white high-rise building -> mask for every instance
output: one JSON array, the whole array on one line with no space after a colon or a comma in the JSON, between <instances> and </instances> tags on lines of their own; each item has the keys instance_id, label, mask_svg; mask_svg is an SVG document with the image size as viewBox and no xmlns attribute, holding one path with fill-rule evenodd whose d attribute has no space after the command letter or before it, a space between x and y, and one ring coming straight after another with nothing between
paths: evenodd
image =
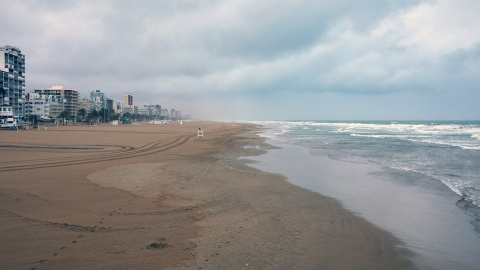
<instances>
[{"instance_id":1,"label":"white high-rise building","mask_svg":"<svg viewBox=\"0 0 480 270\"><path fill-rule=\"evenodd\" d=\"M18 48L11 46L0 47L0 104L11 105L15 117L23 116L24 114L23 107L24 109L25 89L25 57Z\"/></svg>"},{"instance_id":2,"label":"white high-rise building","mask_svg":"<svg viewBox=\"0 0 480 270\"><path fill-rule=\"evenodd\" d=\"M50 103L48 96L41 96L40 94L36 93L28 93L26 96L25 108L24 112L26 117L29 115L36 115L39 119L44 120L50 119L49 118L50 114Z\"/></svg>"},{"instance_id":3,"label":"white high-rise building","mask_svg":"<svg viewBox=\"0 0 480 270\"><path fill-rule=\"evenodd\" d=\"M79 103L79 98L78 100L79 95L77 90L69 89L64 89L62 85L54 85L50 88L46 89L35 89L34 91L40 95L51 96L51 99L64 101L64 110L68 112L69 116L76 119ZM56 109L54 114L51 106L50 109L50 115L55 118L59 115L54 115L58 112Z\"/></svg>"}]
</instances>

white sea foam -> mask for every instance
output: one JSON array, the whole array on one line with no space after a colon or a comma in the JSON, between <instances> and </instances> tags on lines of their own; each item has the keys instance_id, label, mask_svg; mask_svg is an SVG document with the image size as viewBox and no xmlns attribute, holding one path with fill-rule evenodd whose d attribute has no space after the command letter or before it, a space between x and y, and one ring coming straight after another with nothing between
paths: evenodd
<instances>
[{"instance_id":1,"label":"white sea foam","mask_svg":"<svg viewBox=\"0 0 480 270\"><path fill-rule=\"evenodd\" d=\"M311 123L311 125L318 126L331 127L330 133L346 133L352 136L357 137L382 138L394 138L407 139L414 142L453 146L468 150L480 150L480 128L475 126L447 124L441 125L433 123L431 125L421 124L400 124L396 123L388 124L356 123ZM449 136L465 136L475 140L473 141L466 141L460 137L452 139Z\"/></svg>"},{"instance_id":2,"label":"white sea foam","mask_svg":"<svg viewBox=\"0 0 480 270\"><path fill-rule=\"evenodd\" d=\"M461 191L466 187L472 185L471 181L454 181L451 179L437 175L428 174L428 173L421 172L417 170L403 166L399 166L391 165L393 166L388 166L392 169L404 171L411 172L427 176L436 179L442 183L455 193L460 196L465 197L463 196L468 195L463 192ZM472 200L475 205L479 206L478 201ZM466 200L467 199L470 200L472 199L467 196Z\"/></svg>"},{"instance_id":3,"label":"white sea foam","mask_svg":"<svg viewBox=\"0 0 480 270\"><path fill-rule=\"evenodd\" d=\"M395 123L391 124L359 123L309 123L309 125L316 126L331 126L337 132L349 132L353 133L372 132L400 133L417 134L449 134L453 135L458 134L480 134L480 128L475 127L471 128L467 126L457 125L437 125L415 124L401 124ZM296 123L304 126L307 123Z\"/></svg>"},{"instance_id":4,"label":"white sea foam","mask_svg":"<svg viewBox=\"0 0 480 270\"><path fill-rule=\"evenodd\" d=\"M480 126L478 122L436 122L359 122L355 123L339 122L325 122L305 121L301 122L289 121L271 121L261 123L271 128L268 132L275 142L304 146L309 155L328 156L330 159L356 163L360 160L367 160L393 169L410 172L432 178L428 180L422 177L418 177L419 184L427 188L438 189L436 185L429 186L434 180L475 205L480 206L480 180L478 176L480 172L478 166L480 150ZM411 174L407 174L406 179L411 179ZM449 192L450 196L455 196Z\"/></svg>"},{"instance_id":5,"label":"white sea foam","mask_svg":"<svg viewBox=\"0 0 480 270\"><path fill-rule=\"evenodd\" d=\"M407 139L411 137L410 135L390 135L384 134L380 135L372 134L357 134L353 133L349 135L353 137L360 137L377 138L394 138ZM418 135L417 137L419 137ZM425 137L424 135L423 137Z\"/></svg>"},{"instance_id":6,"label":"white sea foam","mask_svg":"<svg viewBox=\"0 0 480 270\"><path fill-rule=\"evenodd\" d=\"M438 179L450 189L457 194L461 196L467 200L475 205L480 207L480 199L478 190L474 187L474 185L471 180L466 179L456 180L450 178L438 176L436 178Z\"/></svg>"},{"instance_id":7,"label":"white sea foam","mask_svg":"<svg viewBox=\"0 0 480 270\"><path fill-rule=\"evenodd\" d=\"M463 141L453 141L437 139L433 138L421 139L417 139L411 138L410 141L430 144L447 146L456 147L467 150L480 150L480 145L479 143Z\"/></svg>"},{"instance_id":8,"label":"white sea foam","mask_svg":"<svg viewBox=\"0 0 480 270\"><path fill-rule=\"evenodd\" d=\"M320 131L325 128L328 133L346 133L358 137L385 138L401 138L410 140L416 142L444 145L448 145L470 150L480 150L480 128L476 125L445 124L429 123L431 124L421 123L417 124L411 123L400 123L396 122L386 123L357 123L335 122L293 121L255 121L256 124L264 124L278 129L281 134L278 135L289 133L294 129L299 128L306 130L312 129L316 131ZM448 136L466 136L475 141L463 141L451 140L451 138L441 138Z\"/></svg>"},{"instance_id":9,"label":"white sea foam","mask_svg":"<svg viewBox=\"0 0 480 270\"><path fill-rule=\"evenodd\" d=\"M421 173L413 169L406 167L402 166L390 165L392 166L388 166L392 169L406 171L418 173Z\"/></svg>"}]
</instances>

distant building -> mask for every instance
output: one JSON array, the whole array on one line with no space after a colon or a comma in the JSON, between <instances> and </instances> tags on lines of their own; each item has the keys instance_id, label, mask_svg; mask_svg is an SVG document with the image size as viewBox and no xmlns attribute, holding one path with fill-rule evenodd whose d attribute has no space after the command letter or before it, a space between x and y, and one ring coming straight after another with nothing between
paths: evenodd
<instances>
[{"instance_id":1,"label":"distant building","mask_svg":"<svg viewBox=\"0 0 480 270\"><path fill-rule=\"evenodd\" d=\"M150 107L149 109L145 104L144 108L138 108L138 114L151 117L153 116L153 111Z\"/></svg>"},{"instance_id":2,"label":"distant building","mask_svg":"<svg viewBox=\"0 0 480 270\"><path fill-rule=\"evenodd\" d=\"M127 93L124 97L124 106L129 108L133 108L134 104L133 106L133 95L129 93Z\"/></svg>"},{"instance_id":3,"label":"distant building","mask_svg":"<svg viewBox=\"0 0 480 270\"><path fill-rule=\"evenodd\" d=\"M122 107L121 102L114 101L113 104L113 109L115 112L116 113L122 113Z\"/></svg>"},{"instance_id":4,"label":"distant building","mask_svg":"<svg viewBox=\"0 0 480 270\"><path fill-rule=\"evenodd\" d=\"M142 115L148 116L150 115L149 110L150 109L144 108L139 108L138 111L139 114Z\"/></svg>"},{"instance_id":5,"label":"distant building","mask_svg":"<svg viewBox=\"0 0 480 270\"><path fill-rule=\"evenodd\" d=\"M158 104L154 106L154 115L159 117L161 116L161 112L162 110L161 105L158 105Z\"/></svg>"},{"instance_id":6,"label":"distant building","mask_svg":"<svg viewBox=\"0 0 480 270\"><path fill-rule=\"evenodd\" d=\"M170 115L169 117L169 113L168 109L161 109L161 115L162 119L169 119Z\"/></svg>"},{"instance_id":7,"label":"distant building","mask_svg":"<svg viewBox=\"0 0 480 270\"><path fill-rule=\"evenodd\" d=\"M49 96L53 96L54 99L63 100L65 101L64 106L64 110L68 112L71 117L76 118L79 105L79 95L77 90L69 89L65 89L60 85L54 85L50 88L46 89L34 89L35 93L42 95ZM58 115L52 115L52 105L50 105L50 113L52 117L58 117Z\"/></svg>"},{"instance_id":8,"label":"distant building","mask_svg":"<svg viewBox=\"0 0 480 270\"><path fill-rule=\"evenodd\" d=\"M148 109L148 115L156 119L160 119L161 115L161 106L157 104L158 105L148 104L146 105L144 105L144 109Z\"/></svg>"},{"instance_id":9,"label":"distant building","mask_svg":"<svg viewBox=\"0 0 480 270\"><path fill-rule=\"evenodd\" d=\"M174 110L176 109L171 109L170 115L171 113L170 119L173 120L177 120L181 119L181 112L179 111Z\"/></svg>"},{"instance_id":10,"label":"distant building","mask_svg":"<svg viewBox=\"0 0 480 270\"><path fill-rule=\"evenodd\" d=\"M6 104L11 106L13 111L14 116L24 116L23 106L24 108L25 86L25 57L18 48L11 46L0 47L0 104Z\"/></svg>"},{"instance_id":11,"label":"distant building","mask_svg":"<svg viewBox=\"0 0 480 270\"><path fill-rule=\"evenodd\" d=\"M98 111L98 110L105 108L105 103L106 101L105 94L99 90L95 90L95 91L90 92L90 101L91 101L93 105L93 109Z\"/></svg>"},{"instance_id":12,"label":"distant building","mask_svg":"<svg viewBox=\"0 0 480 270\"><path fill-rule=\"evenodd\" d=\"M85 98L81 99L79 101L78 109L85 109L87 113L92 111L94 107L94 106L93 102L89 99Z\"/></svg>"},{"instance_id":13,"label":"distant building","mask_svg":"<svg viewBox=\"0 0 480 270\"><path fill-rule=\"evenodd\" d=\"M148 105L144 105L144 109L145 108L149 110L149 116L155 117L156 119L160 119L162 110L160 105L146 104Z\"/></svg>"},{"instance_id":14,"label":"distant building","mask_svg":"<svg viewBox=\"0 0 480 270\"><path fill-rule=\"evenodd\" d=\"M109 98L106 98L105 101L105 110L106 108L109 112L110 111L114 110L114 100Z\"/></svg>"},{"instance_id":15,"label":"distant building","mask_svg":"<svg viewBox=\"0 0 480 270\"><path fill-rule=\"evenodd\" d=\"M134 113L134 108L130 107L128 107L124 106L122 109L122 114L128 113L130 114L134 114L135 112Z\"/></svg>"},{"instance_id":16,"label":"distant building","mask_svg":"<svg viewBox=\"0 0 480 270\"><path fill-rule=\"evenodd\" d=\"M43 94L36 92L34 93L27 93L26 97L25 110L25 116L32 114L37 115L44 114L43 118L57 118L59 114L65 110L66 99L61 97L62 96L54 95Z\"/></svg>"},{"instance_id":17,"label":"distant building","mask_svg":"<svg viewBox=\"0 0 480 270\"><path fill-rule=\"evenodd\" d=\"M50 103L51 103L48 99L48 97L42 96L40 94L36 93L27 93L26 98L24 111L25 117L26 117L30 115L35 115L40 119L45 120L49 119L50 115Z\"/></svg>"}]
</instances>

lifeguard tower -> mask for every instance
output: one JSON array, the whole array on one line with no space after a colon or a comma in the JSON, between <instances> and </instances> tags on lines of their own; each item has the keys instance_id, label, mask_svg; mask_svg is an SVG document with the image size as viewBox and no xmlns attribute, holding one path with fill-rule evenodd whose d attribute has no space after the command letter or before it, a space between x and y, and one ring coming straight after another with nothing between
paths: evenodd
<instances>
[{"instance_id":1,"label":"lifeguard tower","mask_svg":"<svg viewBox=\"0 0 480 270\"><path fill-rule=\"evenodd\" d=\"M198 131L197 138L200 137L202 137L203 139L204 135L202 128L199 128Z\"/></svg>"}]
</instances>

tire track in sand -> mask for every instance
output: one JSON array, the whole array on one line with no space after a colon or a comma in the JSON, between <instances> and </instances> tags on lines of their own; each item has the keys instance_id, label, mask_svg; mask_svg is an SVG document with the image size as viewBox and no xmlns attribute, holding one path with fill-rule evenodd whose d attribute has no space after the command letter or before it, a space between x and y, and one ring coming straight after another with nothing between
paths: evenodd
<instances>
[{"instance_id":1,"label":"tire track in sand","mask_svg":"<svg viewBox=\"0 0 480 270\"><path fill-rule=\"evenodd\" d=\"M86 155L76 156L69 158L63 158L60 160L57 158L48 159L30 160L22 164L12 166L11 164L2 163L0 166L0 172L26 170L74 165L91 163L116 160L149 155L169 150L184 144L191 138L188 136L173 137L149 143L137 148L134 147L126 148L126 150L114 151L104 151L100 153L97 152L92 154Z\"/></svg>"}]
</instances>

